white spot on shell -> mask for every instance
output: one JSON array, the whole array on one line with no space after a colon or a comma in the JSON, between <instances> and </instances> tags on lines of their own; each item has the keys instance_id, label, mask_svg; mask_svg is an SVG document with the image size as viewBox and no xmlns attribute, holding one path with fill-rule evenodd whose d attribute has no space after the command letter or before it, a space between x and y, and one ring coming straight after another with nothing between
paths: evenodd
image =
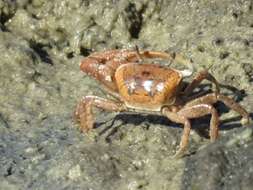
<instances>
[{"instance_id":1,"label":"white spot on shell","mask_svg":"<svg viewBox=\"0 0 253 190\"><path fill-rule=\"evenodd\" d=\"M131 81L129 84L130 89L133 90L136 88L136 82L135 81Z\"/></svg>"},{"instance_id":2,"label":"white spot on shell","mask_svg":"<svg viewBox=\"0 0 253 190\"><path fill-rule=\"evenodd\" d=\"M156 89L160 92L162 92L164 88L164 83L161 82L157 84Z\"/></svg>"},{"instance_id":3,"label":"white spot on shell","mask_svg":"<svg viewBox=\"0 0 253 190\"><path fill-rule=\"evenodd\" d=\"M151 80L147 80L143 82L143 86L146 91L151 92L152 84L153 86L153 81Z\"/></svg>"}]
</instances>

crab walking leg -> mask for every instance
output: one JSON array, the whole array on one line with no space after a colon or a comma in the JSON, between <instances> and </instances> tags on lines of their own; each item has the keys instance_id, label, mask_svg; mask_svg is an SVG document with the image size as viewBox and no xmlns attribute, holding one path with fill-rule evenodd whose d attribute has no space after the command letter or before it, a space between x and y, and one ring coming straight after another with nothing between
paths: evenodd
<instances>
[{"instance_id":1,"label":"crab walking leg","mask_svg":"<svg viewBox=\"0 0 253 190\"><path fill-rule=\"evenodd\" d=\"M213 142L214 141L218 138L218 132L219 118L218 114L216 110L212 105L208 104L197 104L199 105L187 106L187 105L177 112L180 115L186 117L190 119L197 118L210 114L211 114L210 129L210 133L209 133L211 141Z\"/></svg>"},{"instance_id":2,"label":"crab walking leg","mask_svg":"<svg viewBox=\"0 0 253 190\"><path fill-rule=\"evenodd\" d=\"M244 125L248 124L250 121L249 113L239 104L237 103L232 99L228 97L221 94L211 93L201 97L200 97L187 103L186 105L187 107L200 104L213 104L219 101L223 102L226 106L235 111L239 113L242 117L241 124Z\"/></svg>"},{"instance_id":3,"label":"crab walking leg","mask_svg":"<svg viewBox=\"0 0 253 190\"><path fill-rule=\"evenodd\" d=\"M189 138L191 127L191 125L189 119L183 116L182 116L175 112L171 112L166 106L162 111L163 115L167 116L167 118L174 122L183 124L184 125L182 137L181 136L180 148L179 148L174 156L175 157L179 157L183 154L186 149L188 144Z\"/></svg>"},{"instance_id":4,"label":"crab walking leg","mask_svg":"<svg viewBox=\"0 0 253 190\"><path fill-rule=\"evenodd\" d=\"M93 106L106 110L111 111L123 111L126 109L124 105L120 103L110 100L95 96L84 96L77 106L75 113L75 117L80 123L80 128L82 132L86 132L91 129L93 128L94 120L93 114L92 110Z\"/></svg>"},{"instance_id":5,"label":"crab walking leg","mask_svg":"<svg viewBox=\"0 0 253 190\"><path fill-rule=\"evenodd\" d=\"M199 72L194 78L192 82L187 86L183 93L186 97L187 96L192 93L192 92L202 81L206 79L207 80L215 84L216 88L216 93L218 94L220 91L219 83L218 82L213 75L212 75L206 70Z\"/></svg>"},{"instance_id":6,"label":"crab walking leg","mask_svg":"<svg viewBox=\"0 0 253 190\"><path fill-rule=\"evenodd\" d=\"M211 114L210 129L210 137L211 141L215 141L217 139L218 135L218 131L219 119L218 114L216 110L213 106L206 104L201 104L189 107L185 107L183 108L177 112L171 112L166 108L163 109L163 114L168 117L171 121L179 123L184 124L184 128L183 133L180 144L180 148L179 149L175 155L176 157L180 155L184 152L187 147L189 139L190 132L191 126L189 119L196 118L206 115Z\"/></svg>"}]
</instances>

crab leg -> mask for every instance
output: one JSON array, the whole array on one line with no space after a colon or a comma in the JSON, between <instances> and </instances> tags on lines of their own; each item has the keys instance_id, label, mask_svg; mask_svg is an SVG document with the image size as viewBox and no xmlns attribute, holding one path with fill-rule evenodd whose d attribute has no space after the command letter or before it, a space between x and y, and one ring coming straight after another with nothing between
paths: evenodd
<instances>
[{"instance_id":1,"label":"crab leg","mask_svg":"<svg viewBox=\"0 0 253 190\"><path fill-rule=\"evenodd\" d=\"M102 64L104 64L109 61L113 61L117 63L118 64L123 64L127 62L134 62L142 60L143 58L152 59L158 58L166 60L175 61L179 63L187 66L192 73L193 69L193 66L191 61L187 59L185 59L182 55L175 53L170 53L155 51L139 51L138 47L137 46L136 51L130 50L111 50L103 52L95 53L92 54L87 57L82 61L80 65L82 71L82 66L86 64L84 63L90 62L94 62Z\"/></svg>"},{"instance_id":2,"label":"crab leg","mask_svg":"<svg viewBox=\"0 0 253 190\"><path fill-rule=\"evenodd\" d=\"M221 94L211 93L204 96L198 98L187 103L185 106L189 107L190 106L201 104L213 104L219 101L223 102L226 106L233 110L237 112L242 116L242 120L241 121L242 125L245 125L249 123L250 121L249 113L239 104L237 103L232 99L228 97Z\"/></svg>"},{"instance_id":3,"label":"crab leg","mask_svg":"<svg viewBox=\"0 0 253 190\"><path fill-rule=\"evenodd\" d=\"M211 141L215 141L217 139L218 135L218 131L219 119L218 114L216 110L212 105L206 104L201 104L192 106L188 107L185 107L180 110L177 112L170 112L168 109L164 108L163 113L171 120L175 122L184 124L184 129L180 144L180 147L175 156L178 156L182 154L185 150L188 144L190 132L191 125L190 124L189 119L196 118L206 115L211 114L210 129L210 137Z\"/></svg>"},{"instance_id":4,"label":"crab leg","mask_svg":"<svg viewBox=\"0 0 253 190\"><path fill-rule=\"evenodd\" d=\"M183 132L181 139L179 151L178 149L176 153L174 156L175 157L180 157L183 153L187 147L189 139L190 132L191 128L191 124L188 118L180 115L178 113L170 111L166 106L162 111L163 115L167 116L167 118L174 122L183 124L184 125Z\"/></svg>"},{"instance_id":5,"label":"crab leg","mask_svg":"<svg viewBox=\"0 0 253 190\"><path fill-rule=\"evenodd\" d=\"M125 106L123 104L106 99L95 96L84 96L77 106L74 115L76 119L76 120L80 122L80 127L81 131L85 133L86 132L93 128L94 120L93 114L92 110L93 106L106 110L111 111L122 111L126 110Z\"/></svg>"},{"instance_id":6,"label":"crab leg","mask_svg":"<svg viewBox=\"0 0 253 190\"><path fill-rule=\"evenodd\" d=\"M191 106L187 106L187 105L177 112L180 115L189 118L189 119L201 117L206 115L211 114L210 129L210 137L211 141L215 141L216 140L218 136L218 132L219 118L218 114L215 108L211 105L202 103L203 104L199 104Z\"/></svg>"},{"instance_id":7,"label":"crab leg","mask_svg":"<svg viewBox=\"0 0 253 190\"><path fill-rule=\"evenodd\" d=\"M216 90L217 95L220 91L219 83L218 82L213 75L208 72L207 70L202 70L204 71L199 72L194 78L192 82L187 86L183 93L183 95L187 96L192 93L192 92L202 81L206 79L207 80L215 84Z\"/></svg>"}]
</instances>

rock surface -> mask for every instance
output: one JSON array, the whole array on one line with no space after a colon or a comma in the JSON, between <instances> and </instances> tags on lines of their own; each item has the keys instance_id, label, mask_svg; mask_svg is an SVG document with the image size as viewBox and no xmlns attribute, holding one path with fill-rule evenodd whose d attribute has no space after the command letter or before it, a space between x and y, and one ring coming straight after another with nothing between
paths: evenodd
<instances>
[{"instance_id":1,"label":"rock surface","mask_svg":"<svg viewBox=\"0 0 253 190\"><path fill-rule=\"evenodd\" d=\"M185 157L178 159L172 157L176 150L180 141L182 130L181 126L170 122L162 117L123 113L119 114L96 111L96 129L87 134L81 134L72 117L73 111L77 103L83 95L91 94L105 96L98 83L82 74L79 69L80 60L94 51L119 48L133 48L137 45L142 49L178 52L193 60L196 70L211 67L210 72L223 84L222 93L234 98L252 114L253 108L253 0L237 0L219 1L199 0L195 1L173 0L169 1L149 0L132 1L128 0L64 0L46 1L42 0L22 1L0 0L0 187L7 190L28 189L91 189L95 190L106 189L152 190L157 189L235 189L252 190L253 182L253 135L252 126L245 128L241 127L237 113L227 109L223 104L217 104L222 123L219 141L212 144L201 129L208 129L209 118L194 120L189 149Z\"/></svg>"}]
</instances>

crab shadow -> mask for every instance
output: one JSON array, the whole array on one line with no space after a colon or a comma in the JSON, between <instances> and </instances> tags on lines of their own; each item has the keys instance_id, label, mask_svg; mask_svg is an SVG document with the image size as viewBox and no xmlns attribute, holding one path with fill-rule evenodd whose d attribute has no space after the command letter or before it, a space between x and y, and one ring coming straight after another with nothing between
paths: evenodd
<instances>
[{"instance_id":1,"label":"crab shadow","mask_svg":"<svg viewBox=\"0 0 253 190\"><path fill-rule=\"evenodd\" d=\"M127 124L132 124L130 125L136 126L145 124L149 127L152 125L163 125L168 127L177 128L183 128L182 124L175 123L169 120L166 116L151 114L142 114L135 112L121 112L113 118L111 124L102 129L99 134L102 135L110 131L106 138L108 140L112 136L118 131L119 127L124 126ZM208 131L209 133L209 128L211 116L207 115L196 119L191 119L192 129L196 131L201 137L209 138ZM234 128L242 127L240 122L241 116L238 116L220 121L220 127L219 125L220 130L230 130ZM233 96L233 99L237 102L239 102L247 95L244 90L239 90L234 87L226 85L219 85L222 87L232 92L230 93L222 93L228 96ZM206 85L200 85L196 92L193 93L193 95L198 94L201 96L211 92L210 90L206 90L212 86L208 84ZM219 115L229 112L229 108L225 104L221 102L217 102L214 106L218 110ZM96 129L108 122L102 122L100 123L96 123ZM119 125L115 125L115 121L121 121ZM250 113L250 116L253 120L253 113ZM201 95L200 92L204 92Z\"/></svg>"}]
</instances>

